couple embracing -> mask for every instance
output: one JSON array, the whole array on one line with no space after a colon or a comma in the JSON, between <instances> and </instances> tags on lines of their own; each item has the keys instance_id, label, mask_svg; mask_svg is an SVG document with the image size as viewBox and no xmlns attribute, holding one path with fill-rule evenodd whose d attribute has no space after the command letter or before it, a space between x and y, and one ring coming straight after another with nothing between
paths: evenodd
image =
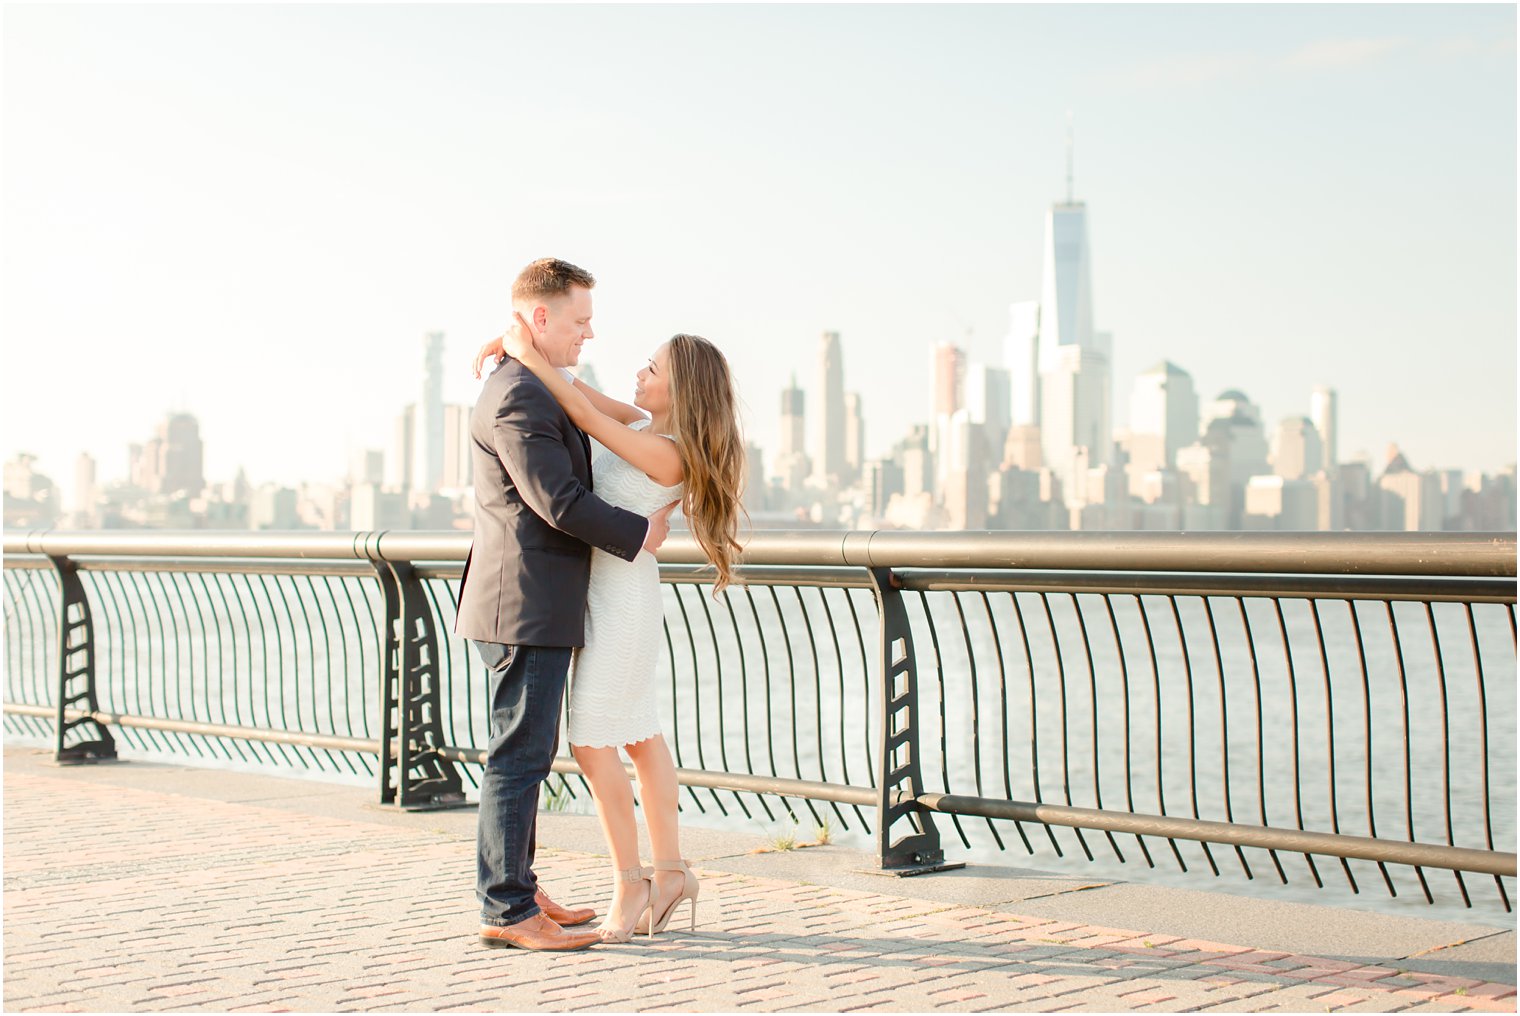
<instances>
[{"instance_id":1,"label":"couple embracing","mask_svg":"<svg viewBox=\"0 0 1520 1016\"><path fill-rule=\"evenodd\" d=\"M660 728L654 681L662 633L662 600L655 553L669 532L669 513L679 503L722 588L733 577L744 466L732 378L723 354L703 337L681 334L662 344L639 374L632 406L613 399L570 377L584 342L592 337L592 275L564 261L544 258L525 267L512 286L514 326L479 352L476 363L503 358L485 382L469 423L476 501L474 537L460 592L456 632L472 641L489 671L490 733L479 803L477 892L482 908L480 936L489 944L567 951L662 930L681 902L688 902L694 927L699 883L680 853L675 766ZM559 907L538 886L532 868L539 789L557 752L560 711L569 681L568 735L572 753L589 783L616 873L609 915L595 930L566 930L593 920L594 910ZM653 857L650 868L641 864L631 785L619 755L625 749L637 772ZM593 462L588 434L607 448Z\"/></svg>"}]
</instances>

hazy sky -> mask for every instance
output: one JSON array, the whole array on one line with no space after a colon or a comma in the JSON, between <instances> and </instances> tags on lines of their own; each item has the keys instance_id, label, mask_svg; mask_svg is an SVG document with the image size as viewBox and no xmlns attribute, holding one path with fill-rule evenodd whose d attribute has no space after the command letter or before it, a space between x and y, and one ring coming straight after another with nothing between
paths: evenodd
<instances>
[{"instance_id":1,"label":"hazy sky","mask_svg":"<svg viewBox=\"0 0 1520 1016\"><path fill-rule=\"evenodd\" d=\"M1339 388L1343 458L1399 442L1414 465L1495 469L1516 459L1516 13L1511 6L336 6L4 7L0 320L4 338L3 452L32 451L67 489L78 450L97 455L103 481L125 474L127 442L145 439L171 406L199 415L212 479L336 480L356 448L387 446L396 412L420 390L423 331L447 332L448 401L473 402L468 355L505 323L510 278L533 257L562 256L596 273L596 339L586 351L606 389L626 399L641 361L673 331L704 333L729 352L758 442L777 447L779 389L794 370L812 395L819 332L841 331L847 389L862 391L872 456L929 413L929 345L965 341L976 358L1000 364L1009 302L1038 298L1045 208L1063 195L1066 110L1076 121L1076 196L1089 202L1096 326L1115 335L1115 425L1125 425L1133 375L1166 357L1191 372L1203 398L1237 386L1259 403L1269 424L1306 411L1313 384Z\"/></svg>"}]
</instances>

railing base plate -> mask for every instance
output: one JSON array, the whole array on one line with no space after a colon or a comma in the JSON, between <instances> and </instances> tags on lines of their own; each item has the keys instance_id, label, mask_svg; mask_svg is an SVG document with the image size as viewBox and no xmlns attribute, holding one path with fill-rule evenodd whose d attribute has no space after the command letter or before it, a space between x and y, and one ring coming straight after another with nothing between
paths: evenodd
<instances>
[{"instance_id":1,"label":"railing base plate","mask_svg":"<svg viewBox=\"0 0 1520 1016\"><path fill-rule=\"evenodd\" d=\"M467 801L463 794L444 794L422 801L412 802L402 806L401 810L408 812L425 812L471 808L476 806L474 802Z\"/></svg>"},{"instance_id":2,"label":"railing base plate","mask_svg":"<svg viewBox=\"0 0 1520 1016\"><path fill-rule=\"evenodd\" d=\"M942 861L938 862L878 868L857 869L858 873L873 875L901 877L909 877L957 869L967 867L965 862Z\"/></svg>"},{"instance_id":3,"label":"railing base plate","mask_svg":"<svg viewBox=\"0 0 1520 1016\"><path fill-rule=\"evenodd\" d=\"M49 759L46 764L62 767L68 767L86 765L113 764L121 764L126 762L115 754L99 754L91 752L81 752L79 753L68 753Z\"/></svg>"}]
</instances>

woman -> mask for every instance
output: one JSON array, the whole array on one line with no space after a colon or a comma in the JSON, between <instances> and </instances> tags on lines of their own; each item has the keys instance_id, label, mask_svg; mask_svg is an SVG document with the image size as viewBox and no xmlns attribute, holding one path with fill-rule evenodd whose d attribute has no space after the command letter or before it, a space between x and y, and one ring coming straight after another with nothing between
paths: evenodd
<instances>
[{"instance_id":1,"label":"woman","mask_svg":"<svg viewBox=\"0 0 1520 1016\"><path fill-rule=\"evenodd\" d=\"M572 753L589 783L616 872L613 902L600 929L604 941L626 942L635 933L662 931L679 903L689 900L692 928L699 885L679 851L676 768L660 728L654 683L662 635L663 607L657 563L646 551L629 563L593 547L584 647L577 651L570 672L568 735ZM643 515L679 499L693 534L717 572L718 590L730 583L739 546L736 537L744 463L732 378L724 355L706 339L681 333L660 346L638 375L633 406L614 400L578 381L571 382L533 347L531 328L519 314L511 332L481 348L476 363L512 354L541 380L575 424L607 448L591 464L597 497ZM621 746L636 768L653 856L652 869L641 866L631 784L618 754Z\"/></svg>"}]
</instances>

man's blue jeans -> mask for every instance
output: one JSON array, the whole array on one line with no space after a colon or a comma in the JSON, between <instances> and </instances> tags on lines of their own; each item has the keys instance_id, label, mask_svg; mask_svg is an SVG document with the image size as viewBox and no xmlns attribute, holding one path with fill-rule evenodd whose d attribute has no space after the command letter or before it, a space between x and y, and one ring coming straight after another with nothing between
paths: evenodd
<instances>
[{"instance_id":1,"label":"man's blue jeans","mask_svg":"<svg viewBox=\"0 0 1520 1016\"><path fill-rule=\"evenodd\" d=\"M486 764L480 788L477 835L478 851L477 894L482 904L482 924L500 926L513 925L540 912L535 902L536 878L531 870L536 847L536 819L540 784L549 775L558 747L559 722L572 648L559 647L510 646L487 642L473 643L489 670L490 734Z\"/></svg>"}]
</instances>

